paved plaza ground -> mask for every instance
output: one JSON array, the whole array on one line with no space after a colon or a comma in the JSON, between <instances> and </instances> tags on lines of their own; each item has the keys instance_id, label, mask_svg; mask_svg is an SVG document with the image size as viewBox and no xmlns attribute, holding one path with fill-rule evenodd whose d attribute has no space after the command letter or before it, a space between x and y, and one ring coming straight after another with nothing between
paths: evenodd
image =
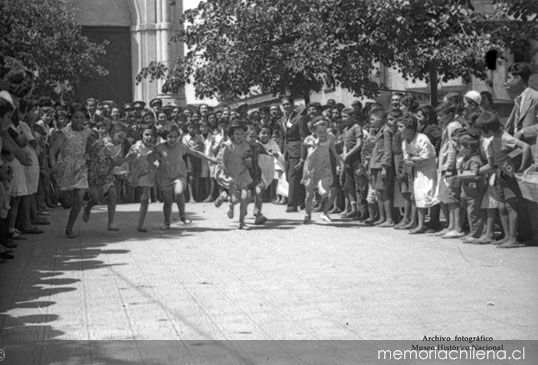
<instances>
[{"instance_id":1,"label":"paved plaza ground","mask_svg":"<svg viewBox=\"0 0 538 365\"><path fill-rule=\"evenodd\" d=\"M142 234L135 231L138 204L118 206L117 222L121 232L106 232L106 207L98 207L88 223L77 222L78 239L70 240L63 235L67 212L57 208L44 235L30 236L15 249L15 260L0 265L1 285L0 341L45 340L196 339L200 340L295 339L421 339L425 336L485 335L498 339L538 339L537 302L538 249L533 247L503 251L492 246L463 245L458 240L443 240L429 235L413 236L392 229L358 226L357 222L340 221L302 226L302 213L284 213L284 207L268 204L263 208L270 220L265 227L256 227L247 232L236 229L237 222L228 220L225 208L217 209L212 204L187 204L193 223L187 226L176 220L169 231L163 232L158 229L162 221L161 203L151 204L147 221L148 233Z\"/></svg>"}]
</instances>

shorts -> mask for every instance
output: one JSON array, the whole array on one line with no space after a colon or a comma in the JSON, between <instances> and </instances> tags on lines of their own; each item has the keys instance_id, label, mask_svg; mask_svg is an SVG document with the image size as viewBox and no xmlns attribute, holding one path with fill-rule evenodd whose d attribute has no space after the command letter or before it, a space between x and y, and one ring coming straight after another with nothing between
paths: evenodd
<instances>
[{"instance_id":1,"label":"shorts","mask_svg":"<svg viewBox=\"0 0 538 365\"><path fill-rule=\"evenodd\" d=\"M505 203L509 199L518 199L522 197L517 181L514 176L503 174L503 177L496 177L492 184L491 178L487 186L482 202L481 209L494 209L498 208L500 204Z\"/></svg>"},{"instance_id":2,"label":"shorts","mask_svg":"<svg viewBox=\"0 0 538 365\"><path fill-rule=\"evenodd\" d=\"M265 185L264 181L260 179L261 180L254 181L249 184L247 188L247 190L254 190L258 187L262 189L263 190L265 189Z\"/></svg>"},{"instance_id":3,"label":"shorts","mask_svg":"<svg viewBox=\"0 0 538 365\"><path fill-rule=\"evenodd\" d=\"M459 204L461 199L461 184L451 183L451 179L449 179L442 175L439 180L439 194L438 198L441 203L446 204Z\"/></svg>"},{"instance_id":4,"label":"shorts","mask_svg":"<svg viewBox=\"0 0 538 365\"><path fill-rule=\"evenodd\" d=\"M372 169L371 172L372 177L373 187L376 191L392 191L393 187L393 174L392 169L389 168L385 177L382 177L382 169Z\"/></svg>"}]
</instances>

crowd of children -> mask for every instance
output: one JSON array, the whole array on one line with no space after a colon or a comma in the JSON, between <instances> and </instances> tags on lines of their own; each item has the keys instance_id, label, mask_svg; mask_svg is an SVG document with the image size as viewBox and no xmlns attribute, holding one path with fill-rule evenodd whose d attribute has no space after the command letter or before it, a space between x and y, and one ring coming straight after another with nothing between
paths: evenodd
<instances>
[{"instance_id":1,"label":"crowd of children","mask_svg":"<svg viewBox=\"0 0 538 365\"><path fill-rule=\"evenodd\" d=\"M304 224L312 223L312 212L320 212L322 221L332 222L331 214L342 213L342 219L355 219L366 225L406 230L411 234L432 233L444 238L461 238L464 243L485 244L493 243L503 248L521 247L520 212L525 209L514 173L523 171L531 162L531 150L524 138L536 136L536 108L533 119L525 118L522 126L518 115L509 117L507 129L493 109L491 94L472 90L464 94L449 93L438 106L419 105L414 96L394 93L388 108L378 103L355 102L348 108L331 100L324 106L315 102L296 108L290 96L282 98L281 103L249 110L248 106L211 108L204 104L196 108L166 105L159 99L152 100L148 107L140 101L119 106L112 101L101 101L91 98L83 104L64 105L49 98L32 99L32 74L22 68L15 68L5 75L0 96L0 144L2 155L0 162L0 259L13 258L9 250L16 246L15 240L44 232L37 226L49 224L50 209L60 205L70 211L64 234L75 239L74 224L82 210L82 219L88 222L94 205L106 203L108 210L107 230L115 231L119 229L114 223L116 203L140 202L137 231L147 233L144 222L150 201L163 201L164 230L169 229L173 204L177 205L182 223L191 223L185 213L185 201L229 203L228 218L234 218L234 205L239 204L239 229L248 229L245 219L249 202L254 201L254 224L263 224L268 220L262 213L262 202L287 205L287 212L296 212L298 207L305 210ZM511 69L511 75L529 90L530 66L516 63ZM494 235L501 228L502 240Z\"/></svg>"}]
</instances>

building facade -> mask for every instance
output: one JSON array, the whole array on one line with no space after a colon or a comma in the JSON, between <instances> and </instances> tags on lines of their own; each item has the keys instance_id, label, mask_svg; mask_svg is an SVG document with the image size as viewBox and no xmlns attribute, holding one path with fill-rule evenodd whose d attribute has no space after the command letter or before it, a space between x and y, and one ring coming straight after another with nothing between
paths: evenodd
<instances>
[{"instance_id":1,"label":"building facade","mask_svg":"<svg viewBox=\"0 0 538 365\"><path fill-rule=\"evenodd\" d=\"M103 65L109 70L109 76L98 79L84 86L77 93L82 98L92 96L101 99L112 99L119 103L135 100L148 101L155 97L160 97L167 103L185 104L185 93L163 95L160 91L162 87L162 81L157 80L152 82L145 80L140 83L136 83L135 76L142 67L146 66L152 61L159 61L167 64L183 53L183 46L177 42L169 43L178 26L177 20L183 11L183 1L176 1L174 5L168 0L71 0L77 9L77 20L83 28L83 33L92 40L97 42L108 41L107 54L102 61Z\"/></svg>"},{"instance_id":2,"label":"building facade","mask_svg":"<svg viewBox=\"0 0 538 365\"><path fill-rule=\"evenodd\" d=\"M206 103L210 105L218 105L217 99L196 99L192 85L188 85L178 94L161 94L162 81L158 80L154 81L144 80L140 83L136 82L135 75L152 61L159 61L166 64L183 54L184 48L182 44L169 41L179 25L178 20L184 9L196 7L201 0L185 0L172 2L168 0L70 0L77 7L78 21L83 27L83 33L96 42L108 41L107 54L102 63L109 71L109 75L81 87L77 94L82 98L92 96L101 99L112 99L120 103L135 100L148 101L155 97L163 98L165 104L174 103L180 105ZM516 60L509 54L506 59L499 59L496 70L490 72L488 83L474 78L468 84L459 79L439 84L440 95L449 91L465 91L471 89L490 91L497 103L510 102L504 86L508 64ZM423 102L429 99L429 88L426 82L405 80L396 70L380 66L376 81L388 90L376 99L383 103L387 103L392 91L415 92ZM358 98L347 90L336 87L311 94L311 100L325 103L331 98L348 105ZM258 95L246 99L249 104L266 104L276 100L270 95ZM482 12L492 12L491 0L473 0L476 10ZM537 48L536 42L529 42L530 47ZM538 55L534 55L534 63L538 63ZM237 101L233 104L238 104L245 101Z\"/></svg>"}]
</instances>

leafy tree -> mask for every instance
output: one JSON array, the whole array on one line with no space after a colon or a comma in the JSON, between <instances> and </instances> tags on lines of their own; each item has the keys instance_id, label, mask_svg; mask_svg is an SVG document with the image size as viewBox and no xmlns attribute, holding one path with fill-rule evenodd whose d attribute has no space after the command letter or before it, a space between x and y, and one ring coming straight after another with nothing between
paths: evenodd
<instances>
[{"instance_id":1,"label":"leafy tree","mask_svg":"<svg viewBox=\"0 0 538 365\"><path fill-rule=\"evenodd\" d=\"M253 87L260 87L264 93L289 93L308 99L309 91L319 91L325 83L339 83L359 94L373 95L377 86L369 80L374 68L373 55L364 44L361 52L356 52L359 45L342 42L350 36L346 29L347 25L338 20L338 12L346 10L337 4L344 3L351 9L354 2L334 0L293 1L253 0L236 1L208 0L200 3L197 9L186 10L181 20L182 30L175 36L174 41L184 42L189 49L185 57L177 59L171 66L153 62L136 76L139 82L144 78L166 78L163 92L175 91L186 82L193 82L197 97L204 97L248 94Z\"/></svg>"},{"instance_id":2,"label":"leafy tree","mask_svg":"<svg viewBox=\"0 0 538 365\"><path fill-rule=\"evenodd\" d=\"M101 75L106 75L106 70L99 65L99 57L105 54L105 44L97 45L89 41L81 32L81 28L76 22L74 6L69 1L63 0L20 1L16 0L0 0L0 53L7 65L23 65L31 70L37 75L35 93L41 95L55 95L54 89L60 84L74 87L91 78Z\"/></svg>"},{"instance_id":3,"label":"leafy tree","mask_svg":"<svg viewBox=\"0 0 538 365\"><path fill-rule=\"evenodd\" d=\"M181 21L182 29L173 40L185 43L189 50L184 58L179 58L171 66L153 62L136 76L139 81L145 77L166 79L164 91L173 91L191 81L198 97L220 95L244 95L257 85L265 92L277 93L288 92L308 98L309 91L319 91L324 84L337 84L352 91L357 95L373 96L379 91L370 79L377 62L394 67L408 79L430 81L432 104L438 101L437 91L438 77L445 81L459 77L469 81L472 75L482 78L487 76L484 55L492 49L499 53L508 45L513 34L495 33L500 20L508 27L506 20L518 15L527 19L531 12L523 0L515 0L508 5L498 0L498 12L493 15L475 13L471 0L304 0L290 1L256 0L229 1L223 0L207 0L200 3L198 8L186 11ZM515 25L510 28L515 33Z\"/></svg>"},{"instance_id":4,"label":"leafy tree","mask_svg":"<svg viewBox=\"0 0 538 365\"><path fill-rule=\"evenodd\" d=\"M469 81L472 75L482 78L486 77L485 53L492 48L500 50L501 44L493 41L488 33L481 32L479 14L475 13L471 2L467 0L452 0L448 1L428 0L390 1L372 0L365 16L366 28L373 30L367 35L375 42L386 46L379 56L384 65L395 67L406 79L430 81L431 104L436 104L438 99L437 85L439 76L444 81L460 77Z\"/></svg>"}]
</instances>

